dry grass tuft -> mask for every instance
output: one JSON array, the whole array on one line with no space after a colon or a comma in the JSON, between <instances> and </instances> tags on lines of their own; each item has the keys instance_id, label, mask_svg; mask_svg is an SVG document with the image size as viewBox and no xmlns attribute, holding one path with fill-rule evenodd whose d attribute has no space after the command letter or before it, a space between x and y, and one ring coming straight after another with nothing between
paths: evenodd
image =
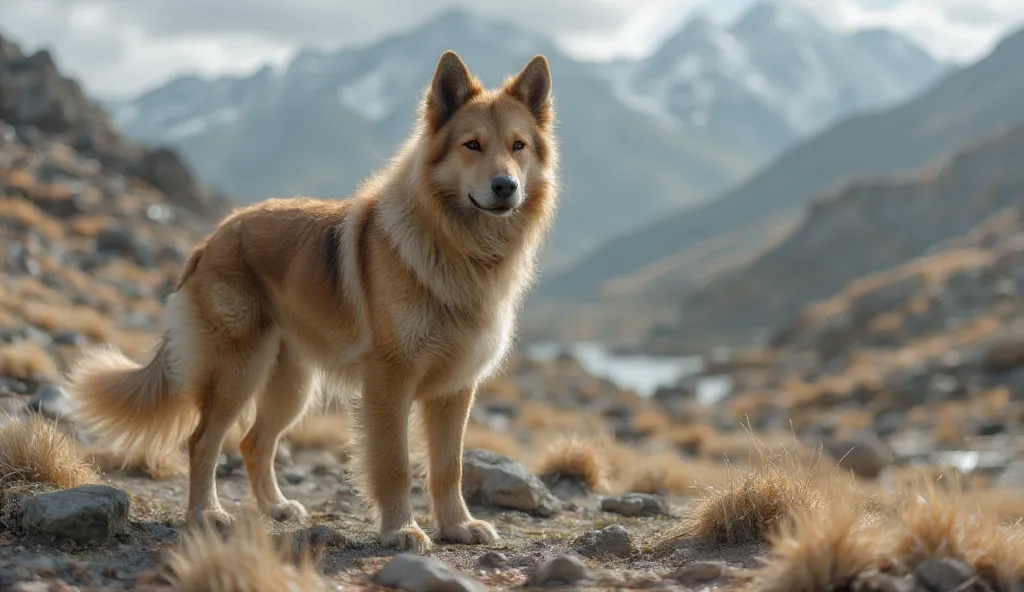
<instances>
[{"instance_id":1,"label":"dry grass tuft","mask_svg":"<svg viewBox=\"0 0 1024 592\"><path fill-rule=\"evenodd\" d=\"M34 341L22 341L13 345L0 347L0 374L21 379L30 379L34 377L55 377L58 373L55 362L44 348Z\"/></svg>"},{"instance_id":2,"label":"dry grass tuft","mask_svg":"<svg viewBox=\"0 0 1024 592\"><path fill-rule=\"evenodd\" d=\"M169 451L160 456L148 456L138 453L129 454L124 451L94 447L84 447L82 453L84 458L95 465L103 472L119 470L140 472L156 480L166 480L188 476L188 466L185 454L179 451Z\"/></svg>"},{"instance_id":3,"label":"dry grass tuft","mask_svg":"<svg viewBox=\"0 0 1024 592\"><path fill-rule=\"evenodd\" d=\"M764 592L812 592L847 589L850 582L859 574L883 566L887 560L885 532L878 521L870 519L860 506L849 501L834 504L826 513L811 507L803 507L794 512L791 520L781 524L778 530L768 536L772 551L757 573L761 583L758 589Z\"/></svg>"},{"instance_id":4,"label":"dry grass tuft","mask_svg":"<svg viewBox=\"0 0 1024 592\"><path fill-rule=\"evenodd\" d=\"M275 541L258 520L240 520L233 528L231 534L225 537L212 529L195 530L186 535L179 548L172 552L167 562L172 591L181 592L202 590L208 592L275 592L289 590L299 590L312 592L325 591L331 589L320 575L309 553L303 553L301 562L294 563L290 560L292 553L292 545Z\"/></svg>"},{"instance_id":5,"label":"dry grass tuft","mask_svg":"<svg viewBox=\"0 0 1024 592\"><path fill-rule=\"evenodd\" d=\"M46 484L62 489L70 488L97 482L98 476L93 466L79 456L77 447L71 438L59 430L56 424L36 415L32 415L25 419L15 419L8 416L0 418L0 489L5 489L13 484L26 482Z\"/></svg>"},{"instance_id":6,"label":"dry grass tuft","mask_svg":"<svg viewBox=\"0 0 1024 592\"><path fill-rule=\"evenodd\" d=\"M604 493L610 491L610 467L606 452L605 442L596 438L582 438L574 435L566 436L562 435L551 442L535 467L535 473L546 482L554 482L564 479L577 481L590 491Z\"/></svg>"}]
</instances>

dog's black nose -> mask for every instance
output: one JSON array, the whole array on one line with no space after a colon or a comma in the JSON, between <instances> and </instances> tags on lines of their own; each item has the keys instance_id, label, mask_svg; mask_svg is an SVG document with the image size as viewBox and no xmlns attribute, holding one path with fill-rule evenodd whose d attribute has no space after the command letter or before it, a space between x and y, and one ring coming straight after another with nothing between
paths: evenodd
<instances>
[{"instance_id":1,"label":"dog's black nose","mask_svg":"<svg viewBox=\"0 0 1024 592\"><path fill-rule=\"evenodd\" d=\"M515 193L518 188L518 183L516 179L508 175L500 175L492 179L492 183L491 188L496 198L503 200L507 200Z\"/></svg>"}]
</instances>

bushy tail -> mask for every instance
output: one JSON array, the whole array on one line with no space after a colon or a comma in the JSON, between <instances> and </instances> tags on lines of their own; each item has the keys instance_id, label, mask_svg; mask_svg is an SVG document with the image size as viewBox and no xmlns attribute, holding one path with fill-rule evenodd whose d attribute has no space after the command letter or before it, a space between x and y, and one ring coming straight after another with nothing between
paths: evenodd
<instances>
[{"instance_id":1,"label":"bushy tail","mask_svg":"<svg viewBox=\"0 0 1024 592\"><path fill-rule=\"evenodd\" d=\"M80 426L98 438L97 445L108 453L121 457L125 464L143 463L152 471L166 470L180 461L179 447L194 427L198 414L194 399L174 386L167 375L167 343L162 341L152 360L142 367L111 346L102 346L89 351L73 366L68 377L68 388L74 408L73 417Z\"/></svg>"}]
</instances>

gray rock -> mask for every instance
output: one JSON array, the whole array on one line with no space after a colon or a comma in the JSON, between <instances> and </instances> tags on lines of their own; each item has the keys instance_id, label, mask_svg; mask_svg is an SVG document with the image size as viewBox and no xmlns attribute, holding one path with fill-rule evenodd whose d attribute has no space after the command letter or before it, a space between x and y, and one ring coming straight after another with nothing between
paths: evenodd
<instances>
[{"instance_id":1,"label":"gray rock","mask_svg":"<svg viewBox=\"0 0 1024 592\"><path fill-rule=\"evenodd\" d=\"M463 457L463 494L468 504L505 508L529 512L543 517L552 516L562 503L551 493L540 479L514 460L491 451L474 449L465 451Z\"/></svg>"},{"instance_id":2,"label":"gray rock","mask_svg":"<svg viewBox=\"0 0 1024 592\"><path fill-rule=\"evenodd\" d=\"M614 525L602 529L585 533L576 539L573 546L580 554L589 557L599 557L611 555L621 558L628 558L633 552L631 537L628 532L622 526Z\"/></svg>"},{"instance_id":3,"label":"gray rock","mask_svg":"<svg viewBox=\"0 0 1024 592\"><path fill-rule=\"evenodd\" d=\"M95 240L95 250L100 254L121 256L128 259L143 267L148 267L154 265L154 257L146 245L132 230L125 228L110 228L101 230Z\"/></svg>"},{"instance_id":4,"label":"gray rock","mask_svg":"<svg viewBox=\"0 0 1024 592\"><path fill-rule=\"evenodd\" d=\"M712 581L722 576L725 570L724 566L721 562L703 561L696 561L682 566L667 576L683 584L698 584Z\"/></svg>"},{"instance_id":5,"label":"gray rock","mask_svg":"<svg viewBox=\"0 0 1024 592\"><path fill-rule=\"evenodd\" d=\"M967 583L975 576L973 569L962 561L952 558L927 559L916 567L913 572L920 587L929 592L966 592L971 590L980 589L980 586L972 586Z\"/></svg>"},{"instance_id":6,"label":"gray rock","mask_svg":"<svg viewBox=\"0 0 1024 592\"><path fill-rule=\"evenodd\" d=\"M824 446L829 455L835 459L841 469L852 471L855 475L865 478L875 478L889 465L888 454L883 444L878 438L868 434L863 434L859 436L844 440L833 440L826 442Z\"/></svg>"},{"instance_id":7,"label":"gray rock","mask_svg":"<svg viewBox=\"0 0 1024 592\"><path fill-rule=\"evenodd\" d=\"M496 551L488 551L479 558L479 564L484 567L491 568L497 568L508 564L508 557L501 553Z\"/></svg>"},{"instance_id":8,"label":"gray rock","mask_svg":"<svg viewBox=\"0 0 1024 592\"><path fill-rule=\"evenodd\" d=\"M26 534L35 538L60 542L69 541L84 545L106 542L123 533L127 524L130 505L129 496L122 490L105 485L87 485L70 489L41 494L27 499L23 504L22 528Z\"/></svg>"},{"instance_id":9,"label":"gray rock","mask_svg":"<svg viewBox=\"0 0 1024 592\"><path fill-rule=\"evenodd\" d=\"M558 584L571 585L588 578L588 569L581 559L573 555L563 554L544 561L537 566L528 579L528 585L541 586Z\"/></svg>"},{"instance_id":10,"label":"gray rock","mask_svg":"<svg viewBox=\"0 0 1024 592\"><path fill-rule=\"evenodd\" d=\"M413 592L478 592L486 590L485 586L466 575L452 569L433 558L409 553L404 553L396 556L379 571L374 578L375 583L382 586Z\"/></svg>"},{"instance_id":11,"label":"gray rock","mask_svg":"<svg viewBox=\"0 0 1024 592\"><path fill-rule=\"evenodd\" d=\"M72 411L72 405L69 397L66 391L57 385L45 384L38 388L26 406L28 410L35 412L49 419L60 419L69 417Z\"/></svg>"},{"instance_id":12,"label":"gray rock","mask_svg":"<svg viewBox=\"0 0 1024 592\"><path fill-rule=\"evenodd\" d=\"M668 514L668 509L662 497L657 495L640 493L631 493L620 496L605 498L601 501L600 507L602 511L610 512L629 517L639 517L662 516Z\"/></svg>"}]
</instances>

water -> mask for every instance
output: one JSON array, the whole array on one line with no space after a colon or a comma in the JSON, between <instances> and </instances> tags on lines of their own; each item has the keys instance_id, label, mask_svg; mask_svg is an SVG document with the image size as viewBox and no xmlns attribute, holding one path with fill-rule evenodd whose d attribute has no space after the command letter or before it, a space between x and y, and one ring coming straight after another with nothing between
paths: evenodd
<instances>
[{"instance_id":1,"label":"water","mask_svg":"<svg viewBox=\"0 0 1024 592\"><path fill-rule=\"evenodd\" d=\"M676 386L683 378L702 371L704 361L699 357L676 357L639 354L621 355L613 352L601 342L578 342L573 344L539 343L527 347L525 353L530 358L543 361L554 359L561 352L566 351L580 362L584 369L591 374L608 380L625 389L629 389L644 397L652 396L660 387ZM732 380L726 376L706 376L698 380L695 396L696 400L705 404L713 404L728 396L732 389Z\"/></svg>"}]
</instances>

